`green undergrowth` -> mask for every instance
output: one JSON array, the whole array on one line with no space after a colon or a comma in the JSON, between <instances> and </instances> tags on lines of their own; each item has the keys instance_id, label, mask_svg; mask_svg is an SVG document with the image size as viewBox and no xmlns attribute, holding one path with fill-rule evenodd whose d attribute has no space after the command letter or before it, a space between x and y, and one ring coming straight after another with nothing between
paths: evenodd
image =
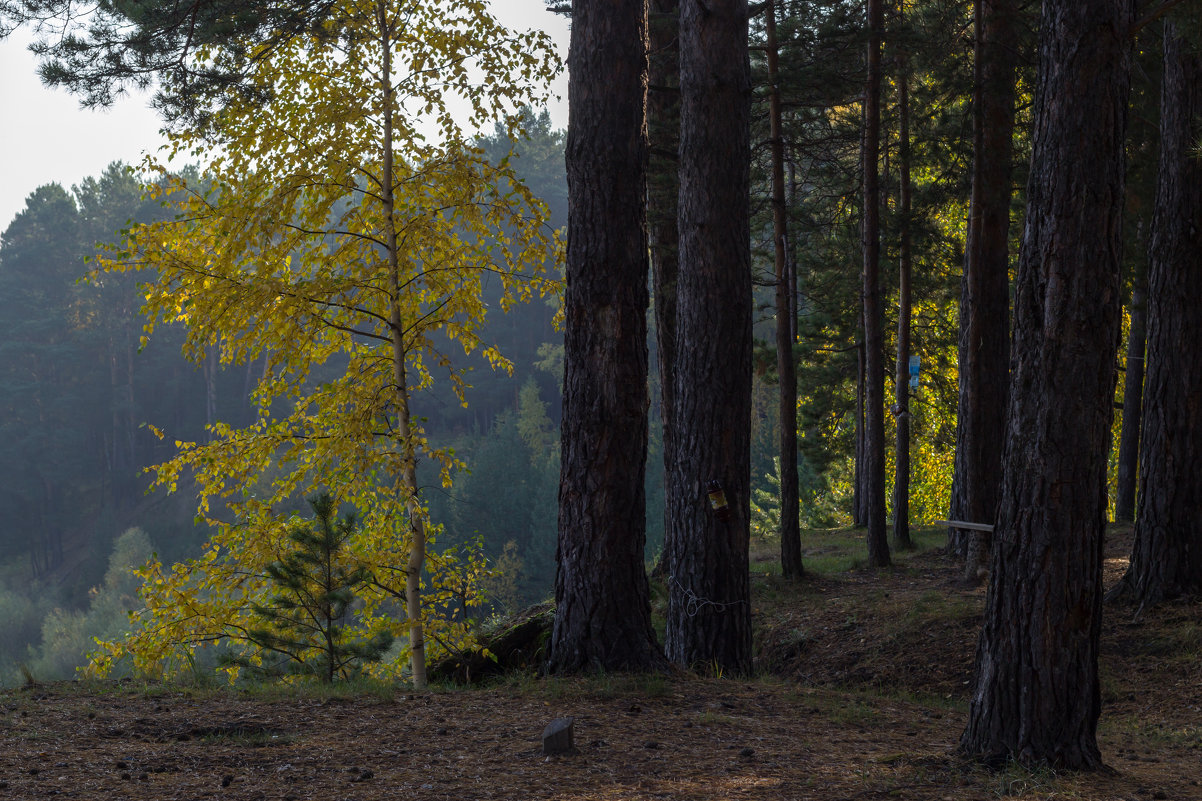
<instances>
[{"instance_id":1,"label":"green undergrowth","mask_svg":"<svg viewBox=\"0 0 1202 801\"><path fill-rule=\"evenodd\" d=\"M806 572L826 576L864 569L867 564L867 546L865 529L838 528L801 531L803 567ZM891 558L894 571L911 569L915 558L930 551L943 548L946 542L946 529L933 526L911 528L912 548L902 550L891 546ZM779 538L758 538L752 541L750 548L750 570L753 580L774 576L782 576Z\"/></svg>"},{"instance_id":2,"label":"green undergrowth","mask_svg":"<svg viewBox=\"0 0 1202 801\"><path fill-rule=\"evenodd\" d=\"M1147 715L1139 712L1105 715L1100 721L1099 726L1100 730L1114 735L1126 743L1129 748L1147 751L1167 748L1192 750L1197 753L1202 760L1202 724L1195 722L1168 722L1149 720Z\"/></svg>"}]
</instances>

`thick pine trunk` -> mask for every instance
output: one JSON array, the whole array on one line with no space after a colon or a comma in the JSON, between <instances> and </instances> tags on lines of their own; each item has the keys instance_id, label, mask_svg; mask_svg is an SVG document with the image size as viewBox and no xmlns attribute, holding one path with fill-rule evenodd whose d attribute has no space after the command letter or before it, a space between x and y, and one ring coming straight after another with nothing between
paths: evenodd
<instances>
[{"instance_id":1,"label":"thick pine trunk","mask_svg":"<svg viewBox=\"0 0 1202 801\"><path fill-rule=\"evenodd\" d=\"M649 590L644 568L648 358L646 325L648 264L645 216L647 145L644 110L647 57L647 10L644 0L575 1L569 59L569 122L566 157L569 193L569 210L565 312L565 366L555 614L548 667L551 672L652 669L663 662L650 622Z\"/></svg>"},{"instance_id":2,"label":"thick pine trunk","mask_svg":"<svg viewBox=\"0 0 1202 801\"><path fill-rule=\"evenodd\" d=\"M1124 582L1142 607L1187 594L1202 594L1202 400L1202 319L1197 311L1202 304L1202 168L1197 151L1196 124L1202 112L1202 59L1166 24L1161 109L1161 146L1156 203L1150 251L1148 284L1147 357L1136 532L1130 567Z\"/></svg>"},{"instance_id":3,"label":"thick pine trunk","mask_svg":"<svg viewBox=\"0 0 1202 801\"><path fill-rule=\"evenodd\" d=\"M804 575L801 550L799 522L799 495L797 429L797 389L794 351L792 304L787 254L787 221L785 200L784 151L776 26L776 5L770 0L765 10L770 109L770 135L775 281L776 340L779 396L780 516L779 533L781 544L782 572L785 578L796 579Z\"/></svg>"},{"instance_id":4,"label":"thick pine trunk","mask_svg":"<svg viewBox=\"0 0 1202 801\"><path fill-rule=\"evenodd\" d=\"M679 144L679 8L677 0L652 0L650 7L647 112L650 149L647 185L647 214L649 251L651 259L658 367L659 372L665 477L670 473L675 443L671 417L675 402L676 294L678 251L677 216L679 188L677 151ZM671 483L665 480L664 546L654 571L657 577L665 573L670 562L671 538L669 517L674 506L670 499Z\"/></svg>"},{"instance_id":5,"label":"thick pine trunk","mask_svg":"<svg viewBox=\"0 0 1202 801\"><path fill-rule=\"evenodd\" d=\"M974 135L973 175L960 312L958 425L950 519L993 524L1001 481L1002 435L1005 423L1009 362L1009 235L1017 47L1017 10L1014 0L975 0ZM969 556L966 577L975 581L988 555L988 534L954 529L949 534L950 551Z\"/></svg>"},{"instance_id":6,"label":"thick pine trunk","mask_svg":"<svg viewBox=\"0 0 1202 801\"><path fill-rule=\"evenodd\" d=\"M680 457L671 465L673 542L666 640L667 655L676 664L743 673L752 666L748 563L752 320L749 209L750 167L750 78L746 0L685 0L681 6L681 114L677 377L674 425ZM715 481L725 495L728 510L715 514L706 495Z\"/></svg>"},{"instance_id":7,"label":"thick pine trunk","mask_svg":"<svg viewBox=\"0 0 1202 801\"><path fill-rule=\"evenodd\" d=\"M862 140L863 184L863 212L862 235L863 259L863 299L865 410L863 485L869 564L874 567L889 566L890 558L886 527L884 400L885 384L884 351L884 320L880 268L880 210L881 202L879 176L881 68L881 40L883 32L883 0L867 0L869 38L867 58L867 81L864 104L864 130Z\"/></svg>"},{"instance_id":8,"label":"thick pine trunk","mask_svg":"<svg viewBox=\"0 0 1202 801\"><path fill-rule=\"evenodd\" d=\"M1120 315L1121 223L1124 193L1124 152L1131 46L1132 0L1046 0L1043 10L1026 225L1017 281L1013 367L1000 504L996 524L984 623L977 648L969 720L959 747L969 755L992 760L1011 756L1025 763L1072 769L1100 768L1096 731L1100 705L1098 658L1102 592L1102 548L1106 506L1105 486Z\"/></svg>"}]
</instances>

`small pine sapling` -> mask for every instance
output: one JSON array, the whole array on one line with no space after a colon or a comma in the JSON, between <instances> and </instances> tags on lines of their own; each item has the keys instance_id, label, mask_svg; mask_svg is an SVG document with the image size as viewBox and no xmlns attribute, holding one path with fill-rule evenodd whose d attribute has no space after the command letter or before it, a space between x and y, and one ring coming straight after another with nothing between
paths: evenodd
<instances>
[{"instance_id":1,"label":"small pine sapling","mask_svg":"<svg viewBox=\"0 0 1202 801\"><path fill-rule=\"evenodd\" d=\"M252 605L264 625L250 629L245 636L259 651L255 660L243 655L229 661L264 676L301 675L313 676L326 683L350 677L365 663L379 661L392 644L393 636L383 632L369 639L349 639L345 628L358 590L372 580L371 572L363 564L348 559L344 546L357 529L353 514L336 520L334 500L326 493L308 500L316 516L310 525L296 524L287 532L292 549L266 568L275 590L268 603Z\"/></svg>"},{"instance_id":2,"label":"small pine sapling","mask_svg":"<svg viewBox=\"0 0 1202 801\"><path fill-rule=\"evenodd\" d=\"M781 506L781 468L779 456L773 458L773 472L764 475L764 483L768 486L753 488L753 496L749 503L750 515L750 527L753 534L762 541L776 537L780 530Z\"/></svg>"}]
</instances>

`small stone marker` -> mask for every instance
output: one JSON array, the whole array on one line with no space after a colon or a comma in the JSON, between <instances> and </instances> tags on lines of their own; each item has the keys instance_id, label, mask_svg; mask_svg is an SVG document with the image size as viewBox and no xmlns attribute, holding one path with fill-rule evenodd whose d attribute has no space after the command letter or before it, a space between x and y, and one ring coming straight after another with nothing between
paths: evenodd
<instances>
[{"instance_id":1,"label":"small stone marker","mask_svg":"<svg viewBox=\"0 0 1202 801\"><path fill-rule=\"evenodd\" d=\"M570 753L574 751L574 717L562 717L552 720L545 728L542 735L543 751L544 755L553 755Z\"/></svg>"}]
</instances>

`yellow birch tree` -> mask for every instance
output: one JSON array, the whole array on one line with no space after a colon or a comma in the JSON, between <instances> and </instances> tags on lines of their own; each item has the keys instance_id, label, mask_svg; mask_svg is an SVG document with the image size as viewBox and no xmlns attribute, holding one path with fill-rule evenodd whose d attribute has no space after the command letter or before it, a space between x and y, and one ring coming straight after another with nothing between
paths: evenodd
<instances>
[{"instance_id":1,"label":"yellow birch tree","mask_svg":"<svg viewBox=\"0 0 1202 801\"><path fill-rule=\"evenodd\" d=\"M362 525L350 547L376 577L358 617L367 635L385 630L407 637L413 684L425 687L427 639L449 646L462 642L467 630L439 610L480 601L473 586L483 568L479 560L431 550L432 527L422 501L416 471L419 458L436 460L445 485L457 464L453 454L431 446L411 412L411 395L437 379L450 381L463 402L464 377L451 361L451 348L484 355L495 368L509 368L503 356L482 340L486 285L503 308L555 289L543 269L559 257L559 244L547 224L547 211L503 161L491 164L464 132L501 118L515 134L521 106L541 104L558 63L544 34L514 32L497 23L478 0L342 0L321 32L267 48L243 44L249 89L228 93L201 127L173 132L173 156L183 153L207 163L201 183L170 175L165 165L148 159L151 186L179 211L176 220L132 228L122 250L102 262L102 271L144 270L148 336L157 324L181 322L187 326L186 353L197 360L216 347L224 364L265 358L266 370L254 393L259 415L250 427L211 426L207 443L178 442L176 458L156 467L156 483L173 491L195 483L201 516L215 528L202 557L167 568L153 561L143 571L145 604L128 639L100 644L92 666L101 675L125 656L141 672L169 672L191 662L194 648L220 640L239 642L252 624L250 604L266 591L266 565L279 558L288 522L280 510L320 488L356 508ZM203 49L197 57L219 65L232 55Z\"/></svg>"}]
</instances>

